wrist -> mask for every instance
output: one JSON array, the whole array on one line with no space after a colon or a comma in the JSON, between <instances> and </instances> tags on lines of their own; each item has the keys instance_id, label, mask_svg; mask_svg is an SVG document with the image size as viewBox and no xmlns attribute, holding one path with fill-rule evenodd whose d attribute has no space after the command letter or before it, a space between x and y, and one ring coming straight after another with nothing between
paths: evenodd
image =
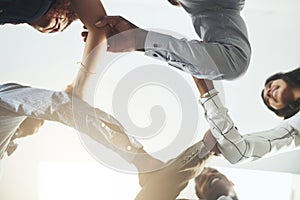
<instances>
[{"instance_id":1,"label":"wrist","mask_svg":"<svg viewBox=\"0 0 300 200\"><path fill-rule=\"evenodd\" d=\"M219 117L220 117L222 112L222 114L226 114L227 112L227 108L224 107L222 102L219 96L217 91L214 89L210 91L209 92L202 95L199 100L200 105L204 108L206 118Z\"/></svg>"},{"instance_id":2,"label":"wrist","mask_svg":"<svg viewBox=\"0 0 300 200\"><path fill-rule=\"evenodd\" d=\"M203 92L201 96L200 94L200 100L199 98L200 103L204 104L207 100L211 99L216 96L217 96L219 92L215 89L212 89L208 91L204 93Z\"/></svg>"},{"instance_id":3,"label":"wrist","mask_svg":"<svg viewBox=\"0 0 300 200\"><path fill-rule=\"evenodd\" d=\"M137 33L136 34L135 49L135 50L140 51L145 51L145 43L148 32L147 30L142 29L138 29Z\"/></svg>"}]
</instances>

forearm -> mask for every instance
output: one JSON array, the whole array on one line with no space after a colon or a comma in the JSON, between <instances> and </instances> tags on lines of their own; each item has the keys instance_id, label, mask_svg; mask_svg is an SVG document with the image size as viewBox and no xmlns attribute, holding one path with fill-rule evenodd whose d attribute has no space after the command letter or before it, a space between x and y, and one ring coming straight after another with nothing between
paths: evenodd
<instances>
[{"instance_id":1,"label":"forearm","mask_svg":"<svg viewBox=\"0 0 300 200\"><path fill-rule=\"evenodd\" d=\"M194 81L195 82L197 87L200 94L200 96L201 96L213 89L214 89L214 86L212 81L211 80L203 79L199 79L195 77L193 77Z\"/></svg>"},{"instance_id":2,"label":"forearm","mask_svg":"<svg viewBox=\"0 0 300 200\"><path fill-rule=\"evenodd\" d=\"M284 149L290 148L294 148L295 144L295 136L297 133L288 123L284 123L277 127L269 130L256 133L252 133L244 135L241 134L236 127L233 121L228 114L228 110L223 106L216 92L214 91L210 91L215 95L210 97L205 98L201 98L202 105L205 111L205 116L210 125L211 132L218 143L218 148L222 154L229 162L233 163L237 163L243 161L249 161L258 159L267 155L268 154Z\"/></svg>"},{"instance_id":3,"label":"forearm","mask_svg":"<svg viewBox=\"0 0 300 200\"><path fill-rule=\"evenodd\" d=\"M99 66L103 57L106 52L107 47L106 40L106 36L110 28L97 29L94 24L100 19L107 15L101 1L97 0L84 0L86 1L78 0L72 0L72 5L77 14L84 25L88 30L89 34L86 41L84 50L82 60L79 65L80 69L72 84L73 90L73 94L86 100L88 95L89 84L93 84L91 80L96 73Z\"/></svg>"},{"instance_id":4,"label":"forearm","mask_svg":"<svg viewBox=\"0 0 300 200\"><path fill-rule=\"evenodd\" d=\"M240 58L236 47L232 45L225 46L224 44L215 42L206 42L195 40L189 40L185 38L178 39L170 35L162 34L157 32L149 31L145 41L145 55L159 60L166 61L170 65L175 67L196 77L206 79L213 80L226 79L230 80L235 78L241 74L240 69L245 69L242 66L246 65Z\"/></svg>"},{"instance_id":5,"label":"forearm","mask_svg":"<svg viewBox=\"0 0 300 200\"><path fill-rule=\"evenodd\" d=\"M55 121L73 128L87 135L99 143L113 150L129 162L132 162L136 154L142 146L134 139L127 135L122 126L114 117L98 109L91 106L87 103L80 99L63 92L58 92L35 88L25 87L12 88L11 91L1 93L0 105L1 105L3 109L10 111L9 114L14 117L21 116L26 116L43 120Z\"/></svg>"},{"instance_id":6,"label":"forearm","mask_svg":"<svg viewBox=\"0 0 300 200\"><path fill-rule=\"evenodd\" d=\"M219 136L217 139L218 141L218 147L222 153L222 154L229 162L233 164L241 162L252 161L280 152L293 149L295 148L295 142L293 130L289 127L277 127L273 129L268 130L256 133L252 133L243 135L240 134L234 126L232 129L226 132L221 133L217 130L215 130Z\"/></svg>"},{"instance_id":7,"label":"forearm","mask_svg":"<svg viewBox=\"0 0 300 200\"><path fill-rule=\"evenodd\" d=\"M184 151L179 156L174 159L168 161L164 168L150 174L148 179L135 199L136 200L174 200L187 185L189 181L200 174L205 165L208 161L212 154L208 152L202 141L199 141Z\"/></svg>"}]
</instances>

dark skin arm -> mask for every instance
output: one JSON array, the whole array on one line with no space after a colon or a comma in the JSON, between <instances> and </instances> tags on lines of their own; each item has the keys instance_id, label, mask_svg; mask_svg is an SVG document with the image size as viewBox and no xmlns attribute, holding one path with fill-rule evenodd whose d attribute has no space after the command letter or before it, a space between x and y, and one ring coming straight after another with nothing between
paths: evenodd
<instances>
[{"instance_id":1,"label":"dark skin arm","mask_svg":"<svg viewBox=\"0 0 300 200\"><path fill-rule=\"evenodd\" d=\"M203 138L203 140L207 149L214 153L216 155L222 154L221 153L218 148L217 143L217 142L213 136L210 130L208 130L205 134ZM202 79L198 79L194 77L193 76L194 82L195 82L199 92L201 96L203 95L214 88L213 82L210 80Z\"/></svg>"},{"instance_id":2,"label":"dark skin arm","mask_svg":"<svg viewBox=\"0 0 300 200\"><path fill-rule=\"evenodd\" d=\"M101 30L106 27L109 26L111 30L110 33L108 41L109 47L107 50L111 52L122 52L138 50L139 51L144 51L144 46L146 38L148 31L140 28L124 18L120 16L105 16L96 23L95 26L96 27Z\"/></svg>"}]
</instances>

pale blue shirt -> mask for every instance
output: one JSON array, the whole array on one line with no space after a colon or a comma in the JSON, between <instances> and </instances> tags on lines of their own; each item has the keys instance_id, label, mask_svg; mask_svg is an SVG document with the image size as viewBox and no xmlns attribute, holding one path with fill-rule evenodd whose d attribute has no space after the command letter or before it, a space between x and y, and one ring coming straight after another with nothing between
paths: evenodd
<instances>
[{"instance_id":1,"label":"pale blue shirt","mask_svg":"<svg viewBox=\"0 0 300 200\"><path fill-rule=\"evenodd\" d=\"M234 79L244 74L248 67L250 61L251 49L248 39L248 35L246 25L240 14L244 4L244 0L220 0L216 1L208 0L181 0L182 7L190 14L195 31L200 37L201 41L195 40L189 40L185 38L178 39L169 35L163 34L157 32L149 31L146 38L144 47L145 51L145 55L165 61L170 65L189 73L198 78L207 79ZM170 21L170 23L176 23L176 21Z\"/></svg>"}]
</instances>

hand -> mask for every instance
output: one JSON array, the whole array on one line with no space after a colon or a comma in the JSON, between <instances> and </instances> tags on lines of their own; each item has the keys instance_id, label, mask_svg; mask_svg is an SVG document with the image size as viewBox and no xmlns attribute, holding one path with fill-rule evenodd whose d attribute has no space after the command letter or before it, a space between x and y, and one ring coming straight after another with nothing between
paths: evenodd
<instances>
[{"instance_id":1,"label":"hand","mask_svg":"<svg viewBox=\"0 0 300 200\"><path fill-rule=\"evenodd\" d=\"M99 28L103 28L107 26L111 28L110 34L108 37L108 48L107 50L111 52L124 52L128 51L137 50L143 51L144 49L144 45L145 41L148 31L142 29L133 24L127 20L120 16L106 16L96 23L95 26Z\"/></svg>"},{"instance_id":2,"label":"hand","mask_svg":"<svg viewBox=\"0 0 300 200\"><path fill-rule=\"evenodd\" d=\"M88 30L86 26L83 26L84 31L81 32L81 36L83 37L83 41L86 42L87 40L88 34ZM105 31L105 37L110 37L108 36L112 35L111 31L109 26L105 26L107 27L103 28L103 31Z\"/></svg>"},{"instance_id":3,"label":"hand","mask_svg":"<svg viewBox=\"0 0 300 200\"><path fill-rule=\"evenodd\" d=\"M19 125L18 130L17 138L25 137L31 135L35 134L40 128L44 123L44 120L40 119L33 118L29 117L28 117Z\"/></svg>"},{"instance_id":4,"label":"hand","mask_svg":"<svg viewBox=\"0 0 300 200\"><path fill-rule=\"evenodd\" d=\"M218 144L216 140L212 134L210 130L208 130L205 134L203 138L203 139L206 149L213 153L215 154L213 155L220 155L221 153L217 145Z\"/></svg>"},{"instance_id":5,"label":"hand","mask_svg":"<svg viewBox=\"0 0 300 200\"><path fill-rule=\"evenodd\" d=\"M64 93L65 92L69 94L72 94L73 92L73 88L74 90L73 84L71 84L67 85L68 86L64 89Z\"/></svg>"}]
</instances>

